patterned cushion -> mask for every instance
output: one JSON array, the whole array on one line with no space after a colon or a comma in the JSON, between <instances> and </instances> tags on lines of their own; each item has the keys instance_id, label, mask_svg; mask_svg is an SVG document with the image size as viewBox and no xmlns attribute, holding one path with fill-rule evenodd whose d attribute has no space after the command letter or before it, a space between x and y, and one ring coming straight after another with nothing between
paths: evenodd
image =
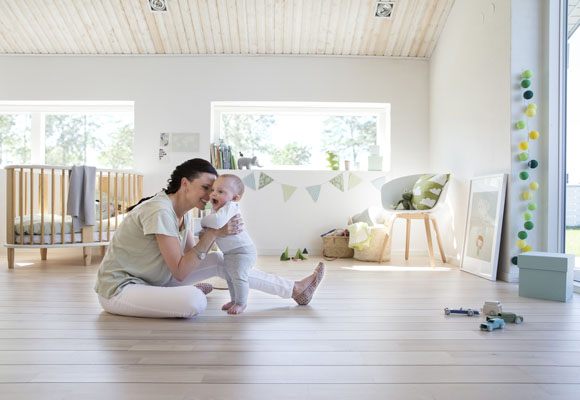
<instances>
[{"instance_id":1,"label":"patterned cushion","mask_svg":"<svg viewBox=\"0 0 580 400\"><path fill-rule=\"evenodd\" d=\"M412 203L415 209L422 210L427 210L433 208L436 204L440 196L445 185L448 181L450 174L438 174L440 175L425 174L418 179L413 188L413 192Z\"/></svg>"}]
</instances>

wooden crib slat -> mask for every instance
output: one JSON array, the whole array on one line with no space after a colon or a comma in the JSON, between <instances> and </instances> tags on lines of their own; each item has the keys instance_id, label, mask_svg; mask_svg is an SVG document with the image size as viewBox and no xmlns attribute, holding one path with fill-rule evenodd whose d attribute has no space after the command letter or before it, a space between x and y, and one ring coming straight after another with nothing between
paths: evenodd
<instances>
[{"instance_id":1,"label":"wooden crib slat","mask_svg":"<svg viewBox=\"0 0 580 400\"><path fill-rule=\"evenodd\" d=\"M141 200L139 199L143 198L143 177L142 175L138 175L138 199Z\"/></svg>"},{"instance_id":2,"label":"wooden crib slat","mask_svg":"<svg viewBox=\"0 0 580 400\"><path fill-rule=\"evenodd\" d=\"M111 185L110 187L111 179L111 173L109 170L107 177L108 177L107 182L107 198L108 208L111 203ZM111 219L109 216L107 226L107 241L111 241L110 231ZM114 208L115 215L115 219L116 217L116 205L115 203L115 210Z\"/></svg>"},{"instance_id":3,"label":"wooden crib slat","mask_svg":"<svg viewBox=\"0 0 580 400\"><path fill-rule=\"evenodd\" d=\"M24 234L23 219L25 211L25 204L23 204L25 190L24 189L24 184L23 180L24 176L24 172L22 168L21 168L19 172L19 203L20 225L20 245L24 244Z\"/></svg>"},{"instance_id":4,"label":"wooden crib slat","mask_svg":"<svg viewBox=\"0 0 580 400\"><path fill-rule=\"evenodd\" d=\"M103 174L101 170L99 173L99 242L103 241L102 235L103 231L103 200L102 192L103 180Z\"/></svg>"},{"instance_id":5,"label":"wooden crib slat","mask_svg":"<svg viewBox=\"0 0 580 400\"><path fill-rule=\"evenodd\" d=\"M28 207L28 174L27 172L23 170L24 172L24 207L23 212L24 210L24 215L27 215L28 210L27 205Z\"/></svg>"},{"instance_id":6,"label":"wooden crib slat","mask_svg":"<svg viewBox=\"0 0 580 400\"><path fill-rule=\"evenodd\" d=\"M53 167L51 170L51 244L55 244L55 170Z\"/></svg>"},{"instance_id":7,"label":"wooden crib slat","mask_svg":"<svg viewBox=\"0 0 580 400\"><path fill-rule=\"evenodd\" d=\"M66 180L65 173L66 169L62 169L61 172L61 194L60 198L61 210L61 244L65 244L65 203L64 199L65 191L65 178Z\"/></svg>"},{"instance_id":8,"label":"wooden crib slat","mask_svg":"<svg viewBox=\"0 0 580 400\"><path fill-rule=\"evenodd\" d=\"M122 203L121 209L121 213L124 214L126 209L125 190L125 173L122 173L121 193L121 205Z\"/></svg>"},{"instance_id":9,"label":"wooden crib slat","mask_svg":"<svg viewBox=\"0 0 580 400\"><path fill-rule=\"evenodd\" d=\"M6 242L9 244L15 244L15 216L16 206L15 201L16 183L14 175L14 168L7 168L6 177L6 211L7 209L6 218ZM13 270L15 259L15 248L7 248L7 254L8 268Z\"/></svg>"},{"instance_id":10,"label":"wooden crib slat","mask_svg":"<svg viewBox=\"0 0 580 400\"><path fill-rule=\"evenodd\" d=\"M118 223L118 211L119 207L118 200L118 173L115 173L114 189L115 207L115 230L117 229Z\"/></svg>"},{"instance_id":11,"label":"wooden crib slat","mask_svg":"<svg viewBox=\"0 0 580 400\"><path fill-rule=\"evenodd\" d=\"M44 168L40 168L39 185L39 189L40 203L41 225L41 230L40 243L44 245L44 212L45 214L44 205L44 176L45 178L44 172Z\"/></svg>"},{"instance_id":12,"label":"wooden crib slat","mask_svg":"<svg viewBox=\"0 0 580 400\"><path fill-rule=\"evenodd\" d=\"M6 239L8 244L14 244L14 238L15 234L14 229L15 207L14 195L15 193L15 187L16 183L14 177L14 168L8 168L6 174L6 207L7 212L6 219Z\"/></svg>"},{"instance_id":13,"label":"wooden crib slat","mask_svg":"<svg viewBox=\"0 0 580 400\"><path fill-rule=\"evenodd\" d=\"M34 230L34 172L33 168L30 168L30 222L30 229L29 227L30 235L30 243L33 244Z\"/></svg>"},{"instance_id":14,"label":"wooden crib slat","mask_svg":"<svg viewBox=\"0 0 580 400\"><path fill-rule=\"evenodd\" d=\"M74 226L74 221L71 215L70 227L71 229L71 243L76 243L76 238ZM67 189L68 187L67 193L66 191L68 197L68 193L70 190L71 181L70 176L72 172L72 168L71 170L67 171ZM64 223L63 225L63 236L64 234ZM81 242L82 240L82 231L81 233Z\"/></svg>"}]
</instances>

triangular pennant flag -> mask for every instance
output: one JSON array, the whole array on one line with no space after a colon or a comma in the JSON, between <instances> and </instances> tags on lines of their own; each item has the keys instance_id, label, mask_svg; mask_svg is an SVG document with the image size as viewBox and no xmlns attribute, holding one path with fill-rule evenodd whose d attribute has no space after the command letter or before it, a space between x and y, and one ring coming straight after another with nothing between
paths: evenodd
<instances>
[{"instance_id":1,"label":"triangular pennant flag","mask_svg":"<svg viewBox=\"0 0 580 400\"><path fill-rule=\"evenodd\" d=\"M259 180L259 184L258 189L261 189L266 186L272 182L273 182L273 178L262 172L260 174Z\"/></svg>"},{"instance_id":2,"label":"triangular pennant flag","mask_svg":"<svg viewBox=\"0 0 580 400\"><path fill-rule=\"evenodd\" d=\"M294 192L296 191L297 187L289 185L283 184L282 183L282 188L284 200L286 202L290 199Z\"/></svg>"},{"instance_id":3,"label":"triangular pennant flag","mask_svg":"<svg viewBox=\"0 0 580 400\"><path fill-rule=\"evenodd\" d=\"M321 185L315 185L313 186L307 186L306 189L315 203L318 199L320 193Z\"/></svg>"},{"instance_id":4,"label":"triangular pennant flag","mask_svg":"<svg viewBox=\"0 0 580 400\"><path fill-rule=\"evenodd\" d=\"M342 173L339 175L338 175L329 181L330 183L339 189L339 190L344 191L344 178Z\"/></svg>"},{"instance_id":5,"label":"triangular pennant flag","mask_svg":"<svg viewBox=\"0 0 580 400\"><path fill-rule=\"evenodd\" d=\"M242 180L245 185L253 190L256 190L254 172L253 172L248 175Z\"/></svg>"},{"instance_id":6,"label":"triangular pennant flag","mask_svg":"<svg viewBox=\"0 0 580 400\"><path fill-rule=\"evenodd\" d=\"M382 187L385 182L386 178L383 176L382 176L371 181L374 186L375 186L377 190L381 190Z\"/></svg>"},{"instance_id":7,"label":"triangular pennant flag","mask_svg":"<svg viewBox=\"0 0 580 400\"><path fill-rule=\"evenodd\" d=\"M351 173L349 175L348 190L352 189L353 188L362 182L362 179L356 175Z\"/></svg>"}]
</instances>

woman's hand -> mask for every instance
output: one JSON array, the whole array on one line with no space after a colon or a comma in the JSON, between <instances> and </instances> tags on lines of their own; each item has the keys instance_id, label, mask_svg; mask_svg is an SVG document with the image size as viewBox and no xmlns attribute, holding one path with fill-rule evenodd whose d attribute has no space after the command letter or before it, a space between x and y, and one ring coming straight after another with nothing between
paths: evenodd
<instances>
[{"instance_id":1,"label":"woman's hand","mask_svg":"<svg viewBox=\"0 0 580 400\"><path fill-rule=\"evenodd\" d=\"M231 218L222 228L215 230L215 235L218 237L223 237L240 233L244 224L240 214L237 214Z\"/></svg>"}]
</instances>

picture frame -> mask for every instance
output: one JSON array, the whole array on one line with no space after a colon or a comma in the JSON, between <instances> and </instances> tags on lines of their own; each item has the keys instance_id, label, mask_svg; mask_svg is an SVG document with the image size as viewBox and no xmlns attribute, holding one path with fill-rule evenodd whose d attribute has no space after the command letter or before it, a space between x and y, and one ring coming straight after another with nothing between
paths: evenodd
<instances>
[{"instance_id":1,"label":"picture frame","mask_svg":"<svg viewBox=\"0 0 580 400\"><path fill-rule=\"evenodd\" d=\"M494 281L496 281L499 254L499 244L501 236L505 202L507 179L507 174L492 175L472 178L470 181L468 209L461 261L461 270Z\"/></svg>"}]
</instances>

